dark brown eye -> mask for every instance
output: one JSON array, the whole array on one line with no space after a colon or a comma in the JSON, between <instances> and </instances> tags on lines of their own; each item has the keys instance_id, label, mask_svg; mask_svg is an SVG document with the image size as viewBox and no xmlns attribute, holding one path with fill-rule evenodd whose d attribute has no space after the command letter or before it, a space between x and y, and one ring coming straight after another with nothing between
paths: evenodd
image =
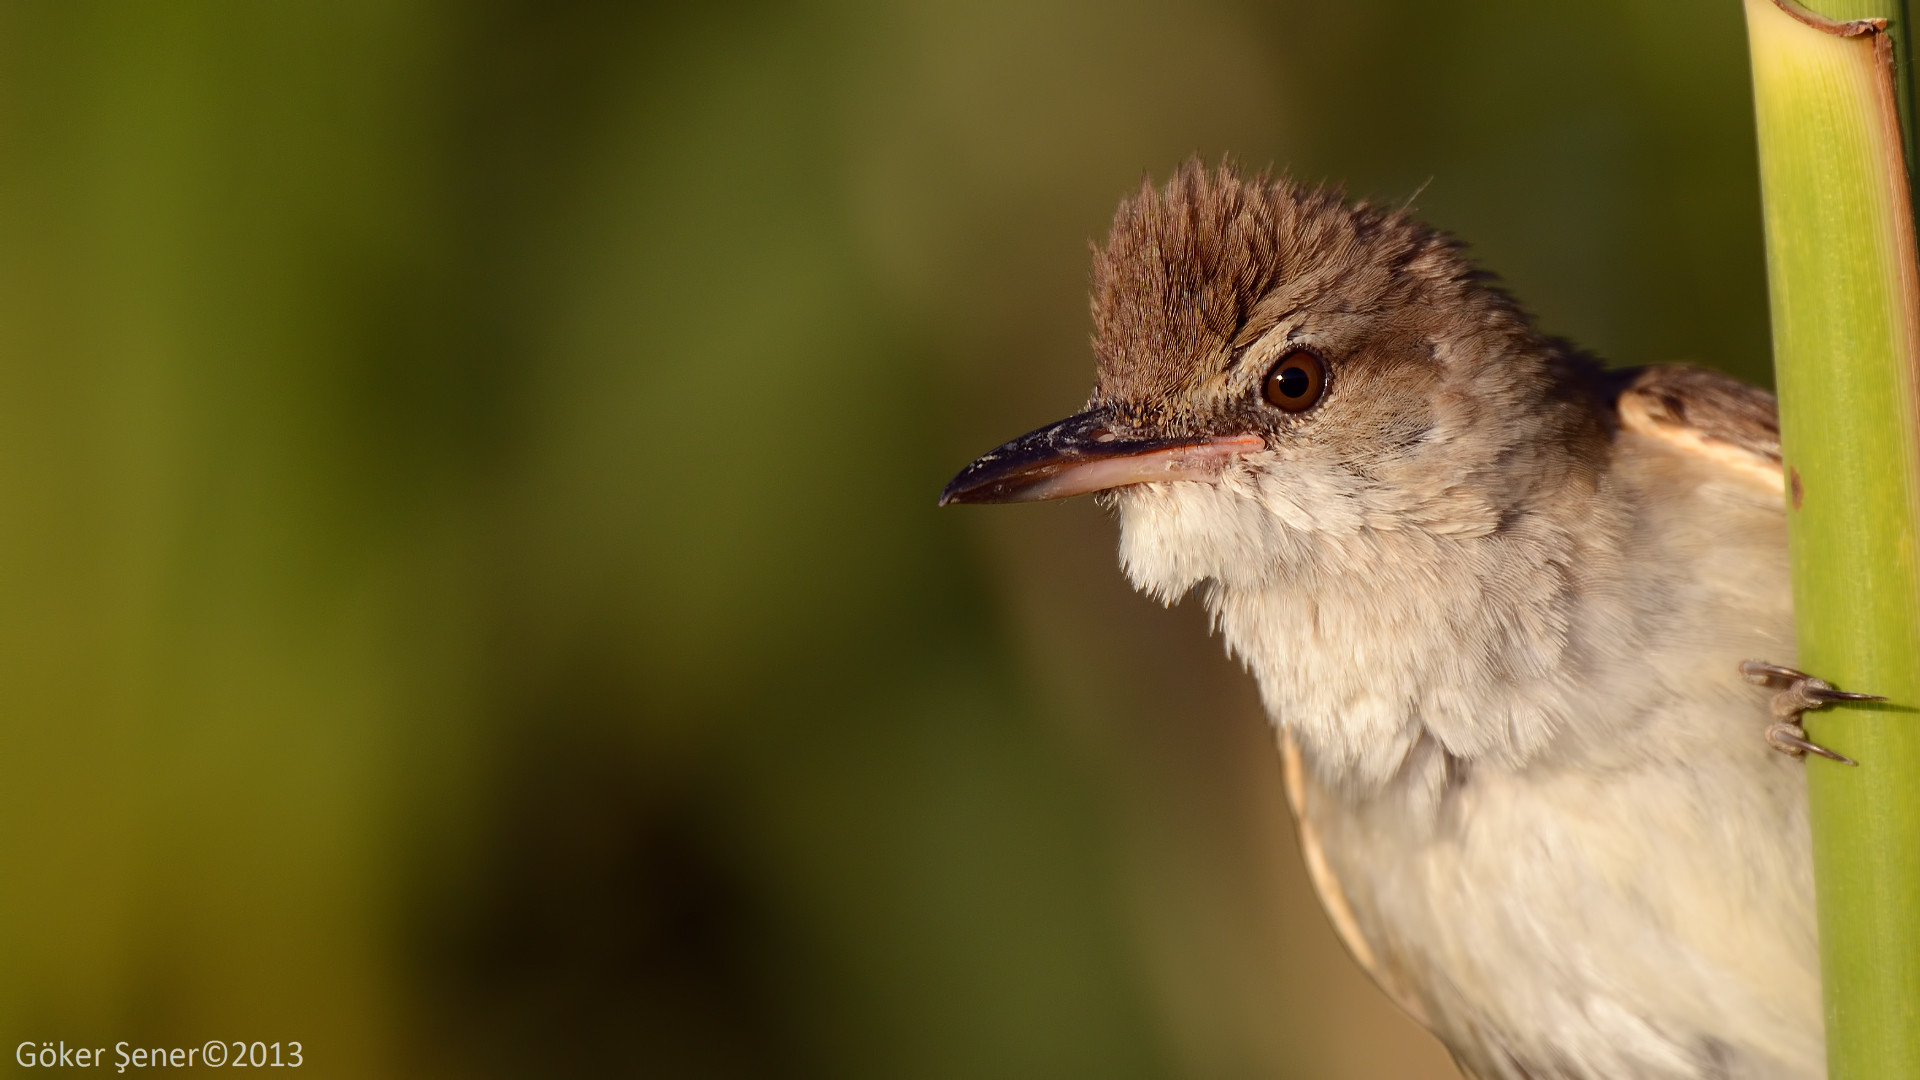
<instances>
[{"instance_id":1,"label":"dark brown eye","mask_svg":"<svg viewBox=\"0 0 1920 1080\"><path fill-rule=\"evenodd\" d=\"M1273 406L1287 412L1302 412L1313 407L1320 399L1325 389L1326 375L1322 362L1311 352L1301 349L1287 354L1276 363L1267 376L1263 388L1264 399Z\"/></svg>"}]
</instances>

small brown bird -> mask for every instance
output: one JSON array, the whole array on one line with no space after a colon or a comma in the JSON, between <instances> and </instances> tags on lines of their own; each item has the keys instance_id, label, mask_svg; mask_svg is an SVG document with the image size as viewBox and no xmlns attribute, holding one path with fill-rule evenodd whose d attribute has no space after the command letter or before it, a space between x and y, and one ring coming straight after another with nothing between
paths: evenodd
<instances>
[{"instance_id":1,"label":"small brown bird","mask_svg":"<svg viewBox=\"0 0 1920 1080\"><path fill-rule=\"evenodd\" d=\"M1755 656L1792 663L1793 638L1780 458L1773 398L1720 375L1677 367L1609 372L1565 343L1543 336L1452 240L1399 212L1343 203L1337 194L1188 163L1161 193L1148 186L1121 207L1092 272L1097 382L1085 411L988 452L953 479L941 502L1010 502L1099 492L1119 514L1121 565L1138 590L1169 603L1197 588L1230 648L1252 670L1277 731L1306 861L1329 916L1359 963L1482 1080L1782 1080L1824 1075L1818 959L1801 754L1819 752L1797 723L1800 710L1855 697ZM1748 682L1783 686L1772 702Z\"/></svg>"}]
</instances>

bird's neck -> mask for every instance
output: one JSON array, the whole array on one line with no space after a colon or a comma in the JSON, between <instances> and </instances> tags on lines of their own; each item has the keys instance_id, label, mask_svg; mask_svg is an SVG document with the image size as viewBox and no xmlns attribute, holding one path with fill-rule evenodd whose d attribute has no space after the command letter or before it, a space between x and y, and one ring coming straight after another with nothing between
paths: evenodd
<instances>
[{"instance_id":1,"label":"bird's neck","mask_svg":"<svg viewBox=\"0 0 1920 1080\"><path fill-rule=\"evenodd\" d=\"M1342 789L1363 793L1391 784L1436 787L1461 763L1525 764L1594 709L1578 678L1600 641L1617 650L1636 634L1634 612L1610 609L1602 598L1619 593L1599 580L1623 567L1624 514L1605 476L1568 478L1559 490L1533 491L1523 512L1455 493L1456 506L1381 507L1312 490L1314 477L1294 471L1280 492L1253 480L1238 486L1166 485L1122 502L1123 560L1137 587L1166 599L1198 586L1221 634L1257 679L1269 716L1292 733L1323 779Z\"/></svg>"}]
</instances>

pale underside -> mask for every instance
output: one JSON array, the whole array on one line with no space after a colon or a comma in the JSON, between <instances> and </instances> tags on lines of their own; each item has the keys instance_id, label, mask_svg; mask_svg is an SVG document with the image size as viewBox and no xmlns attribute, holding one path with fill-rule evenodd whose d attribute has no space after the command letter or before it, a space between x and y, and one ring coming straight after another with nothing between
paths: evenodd
<instances>
[{"instance_id":1,"label":"pale underside","mask_svg":"<svg viewBox=\"0 0 1920 1080\"><path fill-rule=\"evenodd\" d=\"M1715 375L1653 368L1618 396L1611 465L1598 494L1622 538L1590 553L1576 602L1519 597L1523 617L1561 624L1568 643L1545 674L1494 673L1506 698L1420 697L1428 681L1481 661L1459 643L1476 633L1469 617L1498 603L1502 579L1463 556L1440 573L1422 563L1418 588L1397 586L1394 544L1432 544L1432 538L1377 537L1361 561L1350 545L1295 524L1283 539L1243 540L1212 569L1161 555L1190 544L1195 521L1245 514L1205 485L1161 485L1121 501L1124 558L1136 583L1165 597L1204 580L1219 629L1257 677L1277 724L1305 862L1340 938L1389 995L1448 1044L1463 1068L1485 1080L1626 1077L1779 1080L1823 1075L1818 969L1801 764L1766 747L1767 694L1738 678L1741 659L1793 660L1781 472L1770 397ZM1479 701L1512 714L1505 743L1469 744L1418 718ZM1233 569L1251 551L1292 565L1260 579ZM1367 756L1383 740L1394 746L1387 766Z\"/></svg>"}]
</instances>

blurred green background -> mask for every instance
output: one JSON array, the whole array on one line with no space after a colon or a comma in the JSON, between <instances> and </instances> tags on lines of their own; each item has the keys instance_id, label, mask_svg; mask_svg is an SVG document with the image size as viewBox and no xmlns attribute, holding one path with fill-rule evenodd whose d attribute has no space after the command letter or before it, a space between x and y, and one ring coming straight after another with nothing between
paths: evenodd
<instances>
[{"instance_id":1,"label":"blurred green background","mask_svg":"<svg viewBox=\"0 0 1920 1080\"><path fill-rule=\"evenodd\" d=\"M1130 595L1114 566L1113 527L1088 503L936 511L941 484L979 450L1076 409L1090 384L1085 257L1120 197L1194 152L1332 181L1460 232L1545 324L1620 363L1690 360L1765 379L1764 288L1743 30L1732 0L1236 2L1232 0L739 0L667 5L558 0L0 4L0 1037L95 1046L300 1039L311 1072L348 1077L1444 1077L1445 1055L1379 997L1338 950L1302 878L1259 705L1192 603L1169 611Z\"/></svg>"}]
</instances>

